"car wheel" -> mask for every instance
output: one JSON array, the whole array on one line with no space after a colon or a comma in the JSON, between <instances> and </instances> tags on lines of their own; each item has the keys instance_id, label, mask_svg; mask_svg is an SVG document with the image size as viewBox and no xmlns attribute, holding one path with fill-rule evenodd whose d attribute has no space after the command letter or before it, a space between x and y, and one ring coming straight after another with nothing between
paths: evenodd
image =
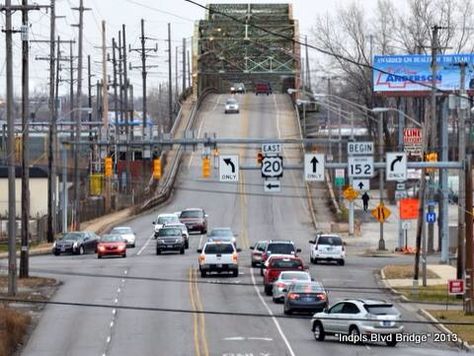
<instances>
[{"instance_id":1,"label":"car wheel","mask_svg":"<svg viewBox=\"0 0 474 356\"><path fill-rule=\"evenodd\" d=\"M287 315L291 315L292 314L292 310L290 309L288 309L284 308L284 314Z\"/></svg>"},{"instance_id":2,"label":"car wheel","mask_svg":"<svg viewBox=\"0 0 474 356\"><path fill-rule=\"evenodd\" d=\"M279 303L280 300L278 298L272 297L272 301L276 304Z\"/></svg>"},{"instance_id":3,"label":"car wheel","mask_svg":"<svg viewBox=\"0 0 474 356\"><path fill-rule=\"evenodd\" d=\"M79 255L83 255L85 252L84 247L81 245L79 248L78 253Z\"/></svg>"},{"instance_id":4,"label":"car wheel","mask_svg":"<svg viewBox=\"0 0 474 356\"><path fill-rule=\"evenodd\" d=\"M253 267L253 268L257 266L256 262L251 262L251 267Z\"/></svg>"},{"instance_id":5,"label":"car wheel","mask_svg":"<svg viewBox=\"0 0 474 356\"><path fill-rule=\"evenodd\" d=\"M135 242L134 245L133 243L131 247L133 248L137 247L136 246Z\"/></svg>"},{"instance_id":6,"label":"car wheel","mask_svg":"<svg viewBox=\"0 0 474 356\"><path fill-rule=\"evenodd\" d=\"M260 268L260 275L263 276L264 275L263 270L263 268Z\"/></svg>"},{"instance_id":7,"label":"car wheel","mask_svg":"<svg viewBox=\"0 0 474 356\"><path fill-rule=\"evenodd\" d=\"M157 249L156 252L157 255L161 255L161 250Z\"/></svg>"},{"instance_id":8,"label":"car wheel","mask_svg":"<svg viewBox=\"0 0 474 356\"><path fill-rule=\"evenodd\" d=\"M349 329L349 335L351 335L354 339L354 343L360 343L360 332L356 325L352 325Z\"/></svg>"},{"instance_id":9,"label":"car wheel","mask_svg":"<svg viewBox=\"0 0 474 356\"><path fill-rule=\"evenodd\" d=\"M391 338L386 340L387 347L388 346L392 347L396 346L397 342L396 338L394 334L390 334Z\"/></svg>"},{"instance_id":10,"label":"car wheel","mask_svg":"<svg viewBox=\"0 0 474 356\"><path fill-rule=\"evenodd\" d=\"M185 252L185 248L184 247L180 249L180 253L182 256Z\"/></svg>"},{"instance_id":11,"label":"car wheel","mask_svg":"<svg viewBox=\"0 0 474 356\"><path fill-rule=\"evenodd\" d=\"M313 264L315 264L315 259L310 256L310 262Z\"/></svg>"},{"instance_id":12,"label":"car wheel","mask_svg":"<svg viewBox=\"0 0 474 356\"><path fill-rule=\"evenodd\" d=\"M317 264L318 264L318 259L314 258L313 260L314 262L312 263Z\"/></svg>"},{"instance_id":13,"label":"car wheel","mask_svg":"<svg viewBox=\"0 0 474 356\"><path fill-rule=\"evenodd\" d=\"M338 261L338 264L342 266L346 265L345 264L345 260L343 259L342 259Z\"/></svg>"},{"instance_id":14,"label":"car wheel","mask_svg":"<svg viewBox=\"0 0 474 356\"><path fill-rule=\"evenodd\" d=\"M185 249L189 249L189 243L187 240L185 243Z\"/></svg>"},{"instance_id":15,"label":"car wheel","mask_svg":"<svg viewBox=\"0 0 474 356\"><path fill-rule=\"evenodd\" d=\"M127 254L125 252L122 256L122 258L126 258L127 256Z\"/></svg>"},{"instance_id":16,"label":"car wheel","mask_svg":"<svg viewBox=\"0 0 474 356\"><path fill-rule=\"evenodd\" d=\"M206 278L207 272L203 270L201 270L201 276L202 278Z\"/></svg>"},{"instance_id":17,"label":"car wheel","mask_svg":"<svg viewBox=\"0 0 474 356\"><path fill-rule=\"evenodd\" d=\"M267 296L271 296L272 294L272 285L265 285L264 287L264 291Z\"/></svg>"},{"instance_id":18,"label":"car wheel","mask_svg":"<svg viewBox=\"0 0 474 356\"><path fill-rule=\"evenodd\" d=\"M238 277L239 273L238 269L234 270L233 269L232 276L234 277Z\"/></svg>"},{"instance_id":19,"label":"car wheel","mask_svg":"<svg viewBox=\"0 0 474 356\"><path fill-rule=\"evenodd\" d=\"M100 259L102 258L102 255L98 254L97 258Z\"/></svg>"},{"instance_id":20,"label":"car wheel","mask_svg":"<svg viewBox=\"0 0 474 356\"><path fill-rule=\"evenodd\" d=\"M60 254L60 252L59 251L55 251L52 253L56 256L59 256Z\"/></svg>"},{"instance_id":21,"label":"car wheel","mask_svg":"<svg viewBox=\"0 0 474 356\"><path fill-rule=\"evenodd\" d=\"M325 336L325 332L322 324L320 323L322 322L317 321L313 326L313 334L316 341L324 341Z\"/></svg>"}]
</instances>

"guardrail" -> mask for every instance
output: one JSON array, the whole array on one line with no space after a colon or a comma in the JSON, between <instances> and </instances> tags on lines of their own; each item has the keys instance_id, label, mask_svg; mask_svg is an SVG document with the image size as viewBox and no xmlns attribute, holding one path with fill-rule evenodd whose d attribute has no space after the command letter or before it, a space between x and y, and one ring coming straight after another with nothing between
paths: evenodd
<instances>
[{"instance_id":1,"label":"guardrail","mask_svg":"<svg viewBox=\"0 0 474 356\"><path fill-rule=\"evenodd\" d=\"M139 211L144 211L164 202L169 199L170 195L176 179L178 170L181 163L181 159L183 152L183 147L179 146L170 167L169 173L166 177L164 182L161 186L161 188L157 195L147 201L138 208ZM210 88L204 91L198 99L193 107L187 124L185 130L189 130L194 123L196 116L198 110L206 96L213 92L216 92L216 89ZM177 125L175 128L176 121L171 130L176 131ZM173 136L175 132L172 132Z\"/></svg>"}]
</instances>

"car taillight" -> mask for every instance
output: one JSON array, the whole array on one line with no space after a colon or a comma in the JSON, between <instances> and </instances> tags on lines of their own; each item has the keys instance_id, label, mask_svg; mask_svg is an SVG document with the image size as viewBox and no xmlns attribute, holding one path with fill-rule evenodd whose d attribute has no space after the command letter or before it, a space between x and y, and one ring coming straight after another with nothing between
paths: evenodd
<instances>
[{"instance_id":1,"label":"car taillight","mask_svg":"<svg viewBox=\"0 0 474 356\"><path fill-rule=\"evenodd\" d=\"M125 244L120 244L119 246L118 244L118 249L121 250L125 249Z\"/></svg>"},{"instance_id":2,"label":"car taillight","mask_svg":"<svg viewBox=\"0 0 474 356\"><path fill-rule=\"evenodd\" d=\"M200 255L198 258L200 263L204 262L205 258L205 256L204 255Z\"/></svg>"},{"instance_id":3,"label":"car taillight","mask_svg":"<svg viewBox=\"0 0 474 356\"><path fill-rule=\"evenodd\" d=\"M237 253L233 253L232 257L232 261L235 263L239 262L238 261L238 255Z\"/></svg>"},{"instance_id":4,"label":"car taillight","mask_svg":"<svg viewBox=\"0 0 474 356\"><path fill-rule=\"evenodd\" d=\"M327 297L325 293L319 293L315 296L319 297L317 298L321 300L326 300L327 298Z\"/></svg>"},{"instance_id":5,"label":"car taillight","mask_svg":"<svg viewBox=\"0 0 474 356\"><path fill-rule=\"evenodd\" d=\"M262 255L262 259L264 262L267 258L267 255L268 254L264 253Z\"/></svg>"},{"instance_id":6,"label":"car taillight","mask_svg":"<svg viewBox=\"0 0 474 356\"><path fill-rule=\"evenodd\" d=\"M98 248L99 251L104 251L105 249L105 247L101 245L99 245Z\"/></svg>"},{"instance_id":7,"label":"car taillight","mask_svg":"<svg viewBox=\"0 0 474 356\"><path fill-rule=\"evenodd\" d=\"M288 295L288 299L294 300L299 299L300 296L298 294L294 293L289 293Z\"/></svg>"}]
</instances>

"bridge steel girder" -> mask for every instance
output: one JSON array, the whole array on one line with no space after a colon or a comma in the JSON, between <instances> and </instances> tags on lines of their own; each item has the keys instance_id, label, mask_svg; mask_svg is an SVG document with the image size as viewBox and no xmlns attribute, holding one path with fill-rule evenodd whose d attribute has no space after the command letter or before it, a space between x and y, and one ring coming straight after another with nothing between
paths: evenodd
<instances>
[{"instance_id":1,"label":"bridge steel girder","mask_svg":"<svg viewBox=\"0 0 474 356\"><path fill-rule=\"evenodd\" d=\"M300 53L298 20L293 19L292 4L210 4L205 19L197 22L195 27L193 61L193 71L197 76L197 94L209 87L213 87L225 93L234 82L241 82L245 83L247 90L252 90L256 81L270 82L274 92L286 92L286 88L299 88L300 82Z\"/></svg>"}]
</instances>

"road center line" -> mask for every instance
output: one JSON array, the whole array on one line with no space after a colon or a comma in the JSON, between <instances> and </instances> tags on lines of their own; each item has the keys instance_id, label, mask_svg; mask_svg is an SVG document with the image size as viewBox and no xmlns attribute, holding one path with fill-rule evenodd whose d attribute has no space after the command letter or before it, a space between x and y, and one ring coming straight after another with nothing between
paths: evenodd
<instances>
[{"instance_id":1,"label":"road center line","mask_svg":"<svg viewBox=\"0 0 474 356\"><path fill-rule=\"evenodd\" d=\"M291 356L295 356L295 354L291 346L278 321L275 317L272 311L265 301L261 294L259 289L257 286L253 270L254 269L250 268L250 272L253 285L256 292L260 300L266 309L275 325L287 348Z\"/></svg>"}]
</instances>

